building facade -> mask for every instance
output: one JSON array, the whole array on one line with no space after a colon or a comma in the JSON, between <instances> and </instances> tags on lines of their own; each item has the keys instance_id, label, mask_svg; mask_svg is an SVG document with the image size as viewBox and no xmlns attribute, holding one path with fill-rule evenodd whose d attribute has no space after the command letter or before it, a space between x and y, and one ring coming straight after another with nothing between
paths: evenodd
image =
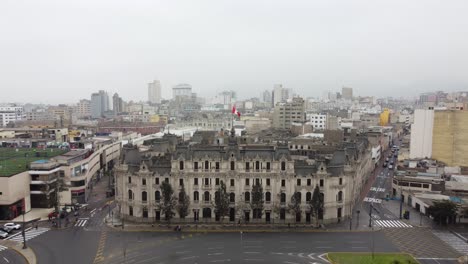
<instances>
[{"instance_id":1,"label":"building facade","mask_svg":"<svg viewBox=\"0 0 468 264\"><path fill-rule=\"evenodd\" d=\"M161 85L159 80L153 80L153 82L149 83L148 84L148 99L149 103L154 104L160 104L161 102Z\"/></svg>"},{"instance_id":2,"label":"building facade","mask_svg":"<svg viewBox=\"0 0 468 264\"><path fill-rule=\"evenodd\" d=\"M192 97L192 86L189 84L179 84L173 87L173 97L174 99L179 96L188 97Z\"/></svg>"},{"instance_id":3,"label":"building facade","mask_svg":"<svg viewBox=\"0 0 468 264\"><path fill-rule=\"evenodd\" d=\"M76 113L77 111L77 117L81 118L90 117L91 115L91 101L86 99L81 99L77 104Z\"/></svg>"},{"instance_id":4,"label":"building facade","mask_svg":"<svg viewBox=\"0 0 468 264\"><path fill-rule=\"evenodd\" d=\"M301 123L305 123L306 120L305 115L305 101L299 97L295 97L291 102L281 103L276 104L275 107L273 117L273 127L283 129L290 129L292 122Z\"/></svg>"},{"instance_id":5,"label":"building facade","mask_svg":"<svg viewBox=\"0 0 468 264\"><path fill-rule=\"evenodd\" d=\"M8 125L11 122L15 123L13 122L24 120L25 118L23 107L7 106L5 107L0 107L0 126L4 127Z\"/></svg>"},{"instance_id":6,"label":"building facade","mask_svg":"<svg viewBox=\"0 0 468 264\"><path fill-rule=\"evenodd\" d=\"M414 122L411 126L410 154L410 159L419 158L430 158L432 155L432 142L434 122L434 110L416 109L414 115Z\"/></svg>"},{"instance_id":7,"label":"building facade","mask_svg":"<svg viewBox=\"0 0 468 264\"><path fill-rule=\"evenodd\" d=\"M101 90L97 93L93 93L91 96L91 114L92 118L99 118L103 117L104 113L109 110L109 97L106 91Z\"/></svg>"},{"instance_id":8,"label":"building facade","mask_svg":"<svg viewBox=\"0 0 468 264\"><path fill-rule=\"evenodd\" d=\"M161 185L164 181L170 183L177 199L183 188L189 197L190 202L188 215L182 220L176 212L174 222L217 222L224 218L217 213L215 203L222 181L226 186L226 191L229 197L229 210L223 221L232 223L245 222L268 223L316 223L308 205L315 187L319 186L324 206L320 211L318 218L321 223L336 223L349 216L353 209L355 200L373 167L369 151L364 147L345 147L330 156L322 156L311 159L293 160L287 145L268 144L250 145L239 145L232 132L227 144L217 145L178 145L172 155L151 155L130 147L128 151L123 153L125 157L116 170L116 198L122 217L130 221L151 223L165 220L161 210L162 196ZM261 185L263 189L263 208L259 214L254 213L253 190L255 185ZM292 196L297 198L298 205L293 201Z\"/></svg>"}]
</instances>

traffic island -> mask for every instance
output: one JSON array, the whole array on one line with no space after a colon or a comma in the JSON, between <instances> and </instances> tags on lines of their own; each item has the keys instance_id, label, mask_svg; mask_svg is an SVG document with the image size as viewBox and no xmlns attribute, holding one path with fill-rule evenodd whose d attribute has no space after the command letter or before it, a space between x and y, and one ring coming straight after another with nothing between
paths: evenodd
<instances>
[{"instance_id":1,"label":"traffic island","mask_svg":"<svg viewBox=\"0 0 468 264\"><path fill-rule=\"evenodd\" d=\"M327 256L329 260L332 264L418 264L420 263L410 255L405 253L374 253L374 254L366 252L367 253L341 253L338 252L334 253L328 253Z\"/></svg>"}]
</instances>

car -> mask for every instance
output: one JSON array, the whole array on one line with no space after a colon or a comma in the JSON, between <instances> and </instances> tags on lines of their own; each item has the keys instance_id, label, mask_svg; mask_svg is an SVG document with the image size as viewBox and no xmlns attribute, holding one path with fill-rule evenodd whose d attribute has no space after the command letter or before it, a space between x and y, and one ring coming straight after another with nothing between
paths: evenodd
<instances>
[{"instance_id":1,"label":"car","mask_svg":"<svg viewBox=\"0 0 468 264\"><path fill-rule=\"evenodd\" d=\"M13 230L13 228L9 227L1 226L0 228L0 232L1 231L8 233L11 233Z\"/></svg>"},{"instance_id":2,"label":"car","mask_svg":"<svg viewBox=\"0 0 468 264\"><path fill-rule=\"evenodd\" d=\"M4 224L4 227L9 227L13 229L18 230L22 227L21 226L20 224L11 223L8 223Z\"/></svg>"},{"instance_id":3,"label":"car","mask_svg":"<svg viewBox=\"0 0 468 264\"><path fill-rule=\"evenodd\" d=\"M383 167L386 167L387 165L386 161L384 164L383 162Z\"/></svg>"},{"instance_id":4,"label":"car","mask_svg":"<svg viewBox=\"0 0 468 264\"><path fill-rule=\"evenodd\" d=\"M0 237L4 239L7 237L8 237L8 233L4 232L5 231L0 231Z\"/></svg>"},{"instance_id":5,"label":"car","mask_svg":"<svg viewBox=\"0 0 468 264\"><path fill-rule=\"evenodd\" d=\"M390 164L393 165L394 163L393 159L392 161L391 159Z\"/></svg>"},{"instance_id":6,"label":"car","mask_svg":"<svg viewBox=\"0 0 468 264\"><path fill-rule=\"evenodd\" d=\"M389 160L389 158L386 158L385 161L388 162Z\"/></svg>"},{"instance_id":7,"label":"car","mask_svg":"<svg viewBox=\"0 0 468 264\"><path fill-rule=\"evenodd\" d=\"M388 165L389 170L390 169L393 169L393 166L392 165Z\"/></svg>"}]
</instances>

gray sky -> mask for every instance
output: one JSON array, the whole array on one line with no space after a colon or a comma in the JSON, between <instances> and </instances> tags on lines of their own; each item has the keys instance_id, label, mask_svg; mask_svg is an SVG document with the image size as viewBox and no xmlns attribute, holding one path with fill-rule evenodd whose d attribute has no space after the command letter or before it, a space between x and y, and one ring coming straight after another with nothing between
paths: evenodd
<instances>
[{"instance_id":1,"label":"gray sky","mask_svg":"<svg viewBox=\"0 0 468 264\"><path fill-rule=\"evenodd\" d=\"M305 1L207 0L193 1L115 1L78 0L74 1L1 0L0 8L0 101L57 103L62 102L75 102L82 98L89 98L91 93L100 89L118 93L126 100L147 100L147 83L154 78L161 80L163 97L171 97L171 87L178 83L190 83L201 96L210 96L214 92L229 89L237 90L240 98L259 96L262 90L272 89L274 83L281 83L305 96L321 96L325 90L339 91L343 85L353 87L357 95L414 95L421 92L439 89L450 91L468 89L468 1L395 0L389 1L370 0L366 1L343 0Z\"/></svg>"}]
</instances>

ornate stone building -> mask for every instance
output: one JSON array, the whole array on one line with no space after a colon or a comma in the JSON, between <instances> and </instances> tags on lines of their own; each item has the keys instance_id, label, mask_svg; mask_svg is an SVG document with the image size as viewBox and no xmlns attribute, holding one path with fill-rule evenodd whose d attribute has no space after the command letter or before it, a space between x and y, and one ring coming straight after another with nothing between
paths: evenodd
<instances>
[{"instance_id":1,"label":"ornate stone building","mask_svg":"<svg viewBox=\"0 0 468 264\"><path fill-rule=\"evenodd\" d=\"M116 199L121 211L121 215L127 220L141 222L156 222L165 219L158 206L162 201L161 182L168 181L174 189L174 195L176 198L183 187L190 199L189 214L183 221L188 222L218 222L220 218L215 209L214 200L221 183L225 183L230 202L229 212L223 222L294 223L315 223L314 218L311 214L309 205L315 186L319 186L324 207L319 214L320 223L333 223L345 218L352 212L353 202L366 176L372 168L367 144L347 143L342 145L330 154L317 155L313 158L293 159L287 144L240 144L241 140L231 135L221 140L217 139L211 144L202 143L196 144L185 143L177 145L174 152L170 154L152 156L146 152L140 152L134 148L124 148L124 156L116 171ZM251 206L253 185L261 184L263 191L264 207L260 218L256 217ZM300 210L290 210L292 197L297 191L300 199ZM176 213L174 222L182 221Z\"/></svg>"}]
</instances>

